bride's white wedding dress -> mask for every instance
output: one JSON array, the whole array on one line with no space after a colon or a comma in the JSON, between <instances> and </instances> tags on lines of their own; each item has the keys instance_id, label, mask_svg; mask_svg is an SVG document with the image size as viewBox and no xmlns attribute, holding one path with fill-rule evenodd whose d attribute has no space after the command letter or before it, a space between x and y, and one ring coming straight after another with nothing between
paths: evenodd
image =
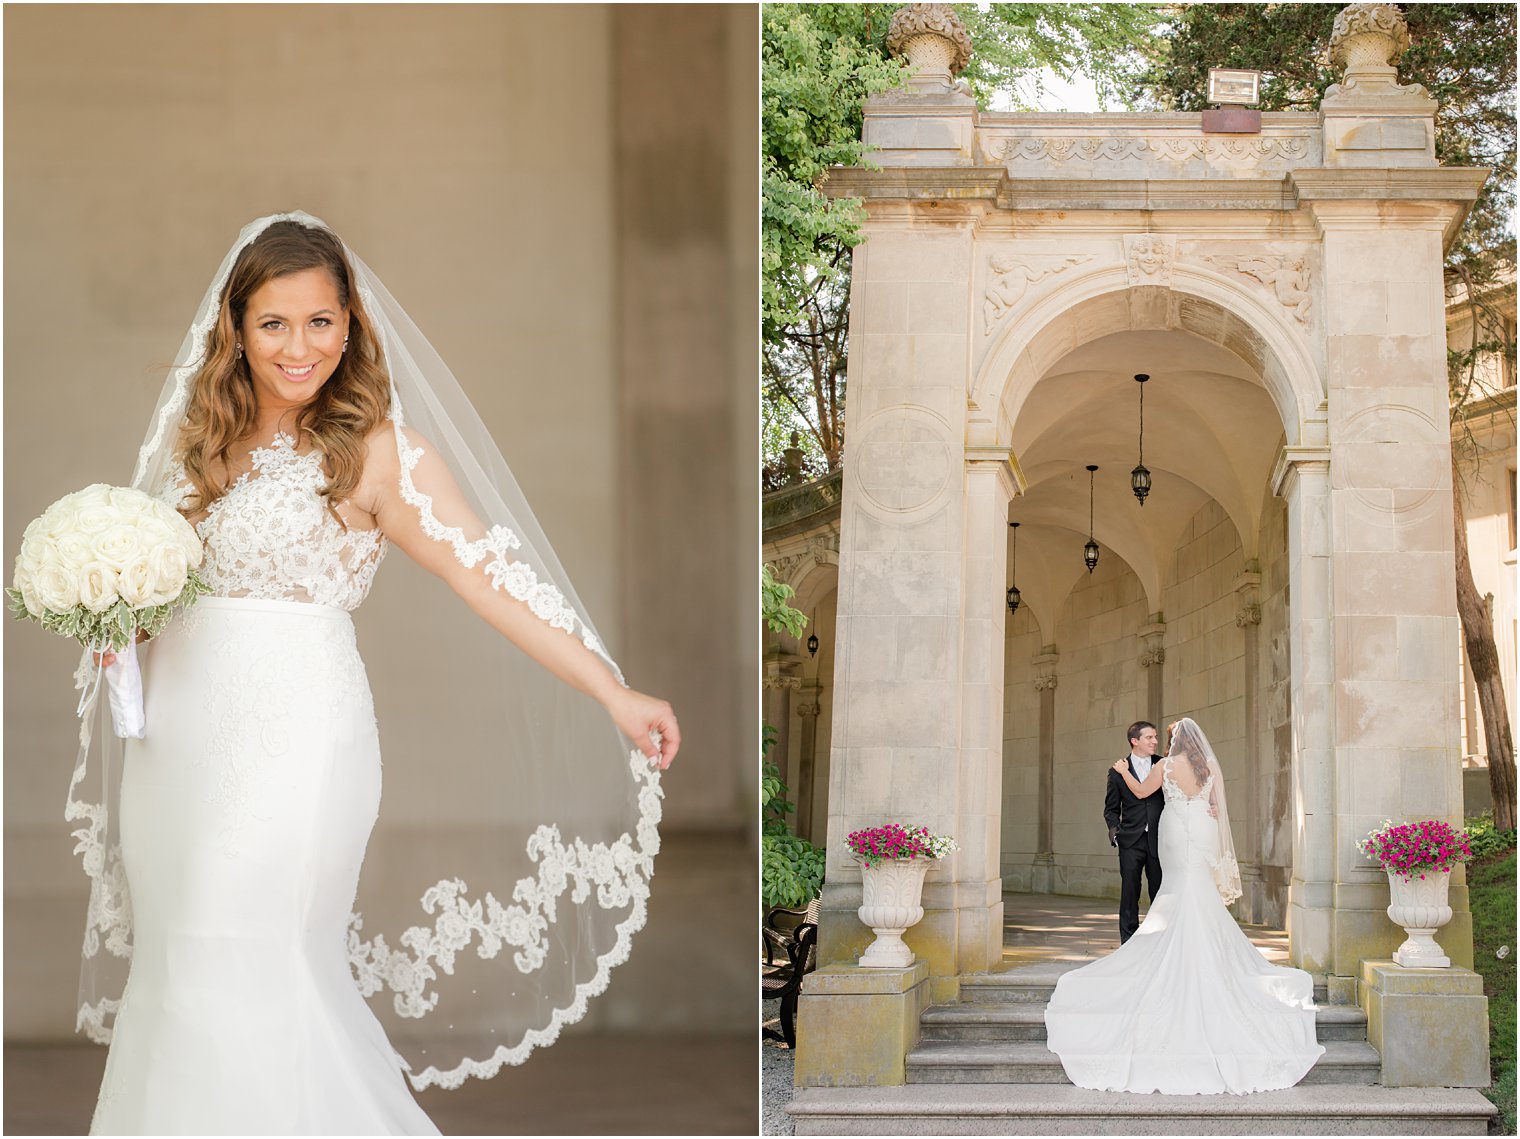
<instances>
[{"instance_id":1,"label":"bride's white wedding dress","mask_svg":"<svg viewBox=\"0 0 1520 1139\"><path fill-rule=\"evenodd\" d=\"M1163 759L1162 791L1167 801L1159 823L1159 849L1163 872L1161 887L1137 933L1116 951L1060 978L1046 1011L1048 1048L1058 1055L1071 1083L1091 1089L1178 1094L1263 1091L1294 1086L1325 1051L1316 1041L1311 977L1302 970L1273 966L1262 957L1227 911L1215 882L1221 847L1220 824L1210 813L1210 795L1217 768L1191 798L1174 782L1170 759Z\"/></svg>"},{"instance_id":2,"label":"bride's white wedding dress","mask_svg":"<svg viewBox=\"0 0 1520 1139\"><path fill-rule=\"evenodd\" d=\"M380 799L380 751L371 694L348 613L364 599L387 544L377 530L344 529L324 506L320 454L298 454L288 435L253 453L253 467L198 522L212 594L178 616L144 654L146 739L127 743L121 786L120 833L133 913L135 945L91 1134L438 1134L406 1087L400 1062L350 972L346 940L361 864ZM184 487L173 479L166 495L177 504Z\"/></svg>"}]
</instances>

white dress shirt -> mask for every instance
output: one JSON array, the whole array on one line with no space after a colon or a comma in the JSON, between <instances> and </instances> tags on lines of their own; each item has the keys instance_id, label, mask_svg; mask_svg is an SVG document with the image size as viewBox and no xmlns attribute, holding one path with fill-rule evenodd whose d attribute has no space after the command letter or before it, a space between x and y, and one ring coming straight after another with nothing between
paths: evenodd
<instances>
[{"instance_id":1,"label":"white dress shirt","mask_svg":"<svg viewBox=\"0 0 1520 1139\"><path fill-rule=\"evenodd\" d=\"M1153 757L1136 755L1132 753L1130 757L1137 780L1142 783L1146 780L1151 770L1154 761ZM1148 822L1142 830L1148 832Z\"/></svg>"}]
</instances>

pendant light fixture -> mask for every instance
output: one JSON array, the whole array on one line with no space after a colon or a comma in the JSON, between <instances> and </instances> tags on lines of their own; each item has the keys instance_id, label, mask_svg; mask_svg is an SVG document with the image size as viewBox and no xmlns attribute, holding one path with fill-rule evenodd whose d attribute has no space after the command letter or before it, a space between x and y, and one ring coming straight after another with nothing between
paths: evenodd
<instances>
[{"instance_id":1,"label":"pendant light fixture","mask_svg":"<svg viewBox=\"0 0 1520 1139\"><path fill-rule=\"evenodd\" d=\"M1084 562L1090 575L1094 571L1099 559L1099 547L1093 536L1094 530L1095 473L1100 467L1090 464L1085 467L1090 475L1090 515L1089 538L1084 547Z\"/></svg>"},{"instance_id":2,"label":"pendant light fixture","mask_svg":"<svg viewBox=\"0 0 1520 1139\"><path fill-rule=\"evenodd\" d=\"M1011 578L1013 582L1006 592L1007 602L1010 615L1016 612L1021 602L1021 596L1016 584L1016 555L1018 522L1010 522L1009 526L1012 531L1012 536Z\"/></svg>"},{"instance_id":3,"label":"pendant light fixture","mask_svg":"<svg viewBox=\"0 0 1520 1139\"><path fill-rule=\"evenodd\" d=\"M1151 473L1143 464L1143 418L1144 384L1151 378L1145 374L1137 374L1133 378L1140 386L1139 425L1139 449L1140 461L1132 473L1132 489L1142 508L1151 488Z\"/></svg>"}]
</instances>

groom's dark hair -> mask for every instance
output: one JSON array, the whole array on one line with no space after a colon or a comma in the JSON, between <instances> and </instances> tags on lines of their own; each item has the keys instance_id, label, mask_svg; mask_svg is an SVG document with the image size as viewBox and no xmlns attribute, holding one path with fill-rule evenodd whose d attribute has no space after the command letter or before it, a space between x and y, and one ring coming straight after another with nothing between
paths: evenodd
<instances>
[{"instance_id":1,"label":"groom's dark hair","mask_svg":"<svg viewBox=\"0 0 1520 1139\"><path fill-rule=\"evenodd\" d=\"M1131 744L1138 739L1143 730L1149 728L1155 731L1155 725L1147 721L1137 721L1129 727L1127 735Z\"/></svg>"}]
</instances>

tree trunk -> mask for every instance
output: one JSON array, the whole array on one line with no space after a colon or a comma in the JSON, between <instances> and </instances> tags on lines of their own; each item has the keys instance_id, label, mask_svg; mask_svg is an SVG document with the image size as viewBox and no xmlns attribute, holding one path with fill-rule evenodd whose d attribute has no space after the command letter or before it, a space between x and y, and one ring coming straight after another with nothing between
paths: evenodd
<instances>
[{"instance_id":1,"label":"tree trunk","mask_svg":"<svg viewBox=\"0 0 1520 1139\"><path fill-rule=\"evenodd\" d=\"M1491 609L1475 587L1470 566L1460 479L1454 466L1453 482L1457 601L1468 660L1475 682L1488 751L1490 785L1496 829L1507 830L1516 827L1516 775L1512 736L1507 703L1504 697L1498 652L1493 634Z\"/></svg>"}]
</instances>

